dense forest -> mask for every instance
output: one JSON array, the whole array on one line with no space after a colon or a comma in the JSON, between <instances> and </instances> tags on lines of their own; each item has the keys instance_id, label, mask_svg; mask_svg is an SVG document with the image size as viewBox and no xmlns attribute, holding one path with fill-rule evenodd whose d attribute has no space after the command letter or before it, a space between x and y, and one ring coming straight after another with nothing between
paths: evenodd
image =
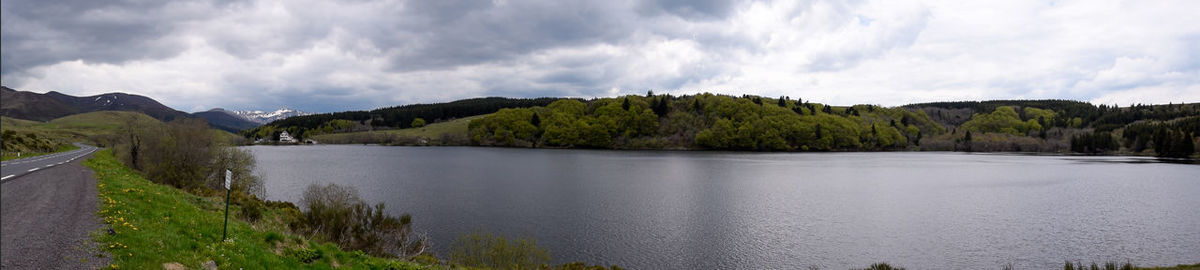
<instances>
[{"instance_id":1,"label":"dense forest","mask_svg":"<svg viewBox=\"0 0 1200 270\"><path fill-rule=\"evenodd\" d=\"M294 136L302 139L312 135L330 133L368 130L410 128L414 122L421 123L432 122L492 113L504 108L523 108L547 105L559 99L555 98L519 99L494 97L468 99L445 103L427 104L416 104L376 109L368 111L352 111L298 116L275 121L259 127L242 132L242 135L252 139L277 139L281 131L287 131Z\"/></svg>"},{"instance_id":2,"label":"dense forest","mask_svg":"<svg viewBox=\"0 0 1200 270\"><path fill-rule=\"evenodd\" d=\"M1200 104L1134 105L1123 107L1066 100L1008 100L923 103L888 108L875 105L834 106L790 97L733 96L707 93L681 96L650 94L591 99L514 99L494 98L474 99L438 104L420 104L374 110L316 115L281 120L242 134L254 138L269 138L284 130L299 136L379 129L399 129L473 115L486 115L470 122L467 135L470 144L484 146L622 149L693 149L759 151L993 151L1152 155L1168 157L1189 157L1196 153L1196 136L1200 134Z\"/></svg>"},{"instance_id":3,"label":"dense forest","mask_svg":"<svg viewBox=\"0 0 1200 270\"><path fill-rule=\"evenodd\" d=\"M585 102L574 100L559 100L545 107L506 109L470 123L470 135L473 143L484 145L530 147L536 146L629 149L690 149L694 148L738 150L791 151L870 150L904 149L919 145L922 136L945 133L945 129L920 111L864 105L838 107L781 97L777 99L753 96L738 97L710 94L677 97L651 94L644 96L630 96L596 99Z\"/></svg>"}]
</instances>

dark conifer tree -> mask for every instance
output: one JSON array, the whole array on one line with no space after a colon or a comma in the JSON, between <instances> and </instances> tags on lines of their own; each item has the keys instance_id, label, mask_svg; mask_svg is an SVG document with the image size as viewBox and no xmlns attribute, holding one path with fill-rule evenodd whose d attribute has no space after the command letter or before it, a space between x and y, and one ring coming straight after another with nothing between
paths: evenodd
<instances>
[{"instance_id":1,"label":"dark conifer tree","mask_svg":"<svg viewBox=\"0 0 1200 270\"><path fill-rule=\"evenodd\" d=\"M1193 139L1194 137L1193 135L1186 132L1181 132L1181 140L1178 147L1177 153L1179 157L1187 157L1191 155L1195 152L1195 143Z\"/></svg>"},{"instance_id":2,"label":"dark conifer tree","mask_svg":"<svg viewBox=\"0 0 1200 270\"><path fill-rule=\"evenodd\" d=\"M540 127L541 120L540 119L539 115L536 113L534 113L531 118L530 122L532 125L536 127Z\"/></svg>"},{"instance_id":3,"label":"dark conifer tree","mask_svg":"<svg viewBox=\"0 0 1200 270\"><path fill-rule=\"evenodd\" d=\"M625 97L622 104L623 111L624 110L628 111L629 110L631 105L630 104L628 97Z\"/></svg>"}]
</instances>

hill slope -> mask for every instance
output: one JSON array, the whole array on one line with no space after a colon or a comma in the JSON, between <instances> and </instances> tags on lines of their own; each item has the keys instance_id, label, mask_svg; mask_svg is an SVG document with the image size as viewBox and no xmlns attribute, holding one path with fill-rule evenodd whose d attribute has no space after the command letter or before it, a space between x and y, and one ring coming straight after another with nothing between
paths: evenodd
<instances>
[{"instance_id":1,"label":"hill slope","mask_svg":"<svg viewBox=\"0 0 1200 270\"><path fill-rule=\"evenodd\" d=\"M131 111L140 112L160 120L167 121L190 116L187 113L175 110L160 103L148 97L123 93L108 93L99 95L80 97L68 95L53 91L43 94L15 90L3 86L3 100L1 106L0 115L29 120L45 121L73 114L100 111Z\"/></svg>"},{"instance_id":2,"label":"hill slope","mask_svg":"<svg viewBox=\"0 0 1200 270\"><path fill-rule=\"evenodd\" d=\"M420 118L428 122L435 122L492 113L505 108L526 108L536 106L544 106L560 99L556 98L538 98L534 99L516 98L487 97L467 99L444 103L426 104L415 104L377 109L368 111L353 111L296 116L276 121L242 133L249 138L270 138L277 137L279 132L287 130L293 136L304 139L310 131L325 129L335 122L342 127L336 132L348 132L387 129L396 129L409 128L414 119ZM320 131L316 133L326 134L331 133L326 131Z\"/></svg>"},{"instance_id":3,"label":"hill slope","mask_svg":"<svg viewBox=\"0 0 1200 270\"><path fill-rule=\"evenodd\" d=\"M212 127L235 133L259 126L260 124L253 122L233 114L232 112L223 109L218 108L207 111L193 113L193 115L207 120Z\"/></svg>"},{"instance_id":4,"label":"hill slope","mask_svg":"<svg viewBox=\"0 0 1200 270\"><path fill-rule=\"evenodd\" d=\"M64 116L79 113L79 109L46 95L23 91L19 91L6 87L0 86L0 115L14 118L41 121L45 121Z\"/></svg>"},{"instance_id":5,"label":"hill slope","mask_svg":"<svg viewBox=\"0 0 1200 270\"><path fill-rule=\"evenodd\" d=\"M182 118L198 117L207 120L212 127L235 133L258 126L259 124L249 121L230 112L219 109L190 114L170 108L149 97L122 93L109 93L98 95L82 97L73 96L53 91L43 94L16 90L3 86L0 93L0 115L13 118L41 121L48 121L54 119L76 114L101 111L123 111L138 112L163 121L169 121Z\"/></svg>"}]
</instances>

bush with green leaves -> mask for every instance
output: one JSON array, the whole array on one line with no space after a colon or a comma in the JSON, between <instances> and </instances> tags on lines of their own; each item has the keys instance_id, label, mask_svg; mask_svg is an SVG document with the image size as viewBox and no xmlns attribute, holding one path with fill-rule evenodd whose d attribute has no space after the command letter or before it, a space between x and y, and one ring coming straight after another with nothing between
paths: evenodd
<instances>
[{"instance_id":1,"label":"bush with green leaves","mask_svg":"<svg viewBox=\"0 0 1200 270\"><path fill-rule=\"evenodd\" d=\"M309 248L298 248L294 249L288 249L283 252L285 256L297 259L299 261L306 263L311 263L320 259L322 255L317 250Z\"/></svg>"}]
</instances>

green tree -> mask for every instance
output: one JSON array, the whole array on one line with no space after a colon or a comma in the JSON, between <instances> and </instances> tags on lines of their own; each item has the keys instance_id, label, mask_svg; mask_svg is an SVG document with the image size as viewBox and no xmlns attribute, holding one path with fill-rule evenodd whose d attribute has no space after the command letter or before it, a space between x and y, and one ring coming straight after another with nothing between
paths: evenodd
<instances>
[{"instance_id":1,"label":"green tree","mask_svg":"<svg viewBox=\"0 0 1200 270\"><path fill-rule=\"evenodd\" d=\"M409 126L416 128L423 127L426 125L426 121L422 118L415 118L411 123L411 125Z\"/></svg>"}]
</instances>

